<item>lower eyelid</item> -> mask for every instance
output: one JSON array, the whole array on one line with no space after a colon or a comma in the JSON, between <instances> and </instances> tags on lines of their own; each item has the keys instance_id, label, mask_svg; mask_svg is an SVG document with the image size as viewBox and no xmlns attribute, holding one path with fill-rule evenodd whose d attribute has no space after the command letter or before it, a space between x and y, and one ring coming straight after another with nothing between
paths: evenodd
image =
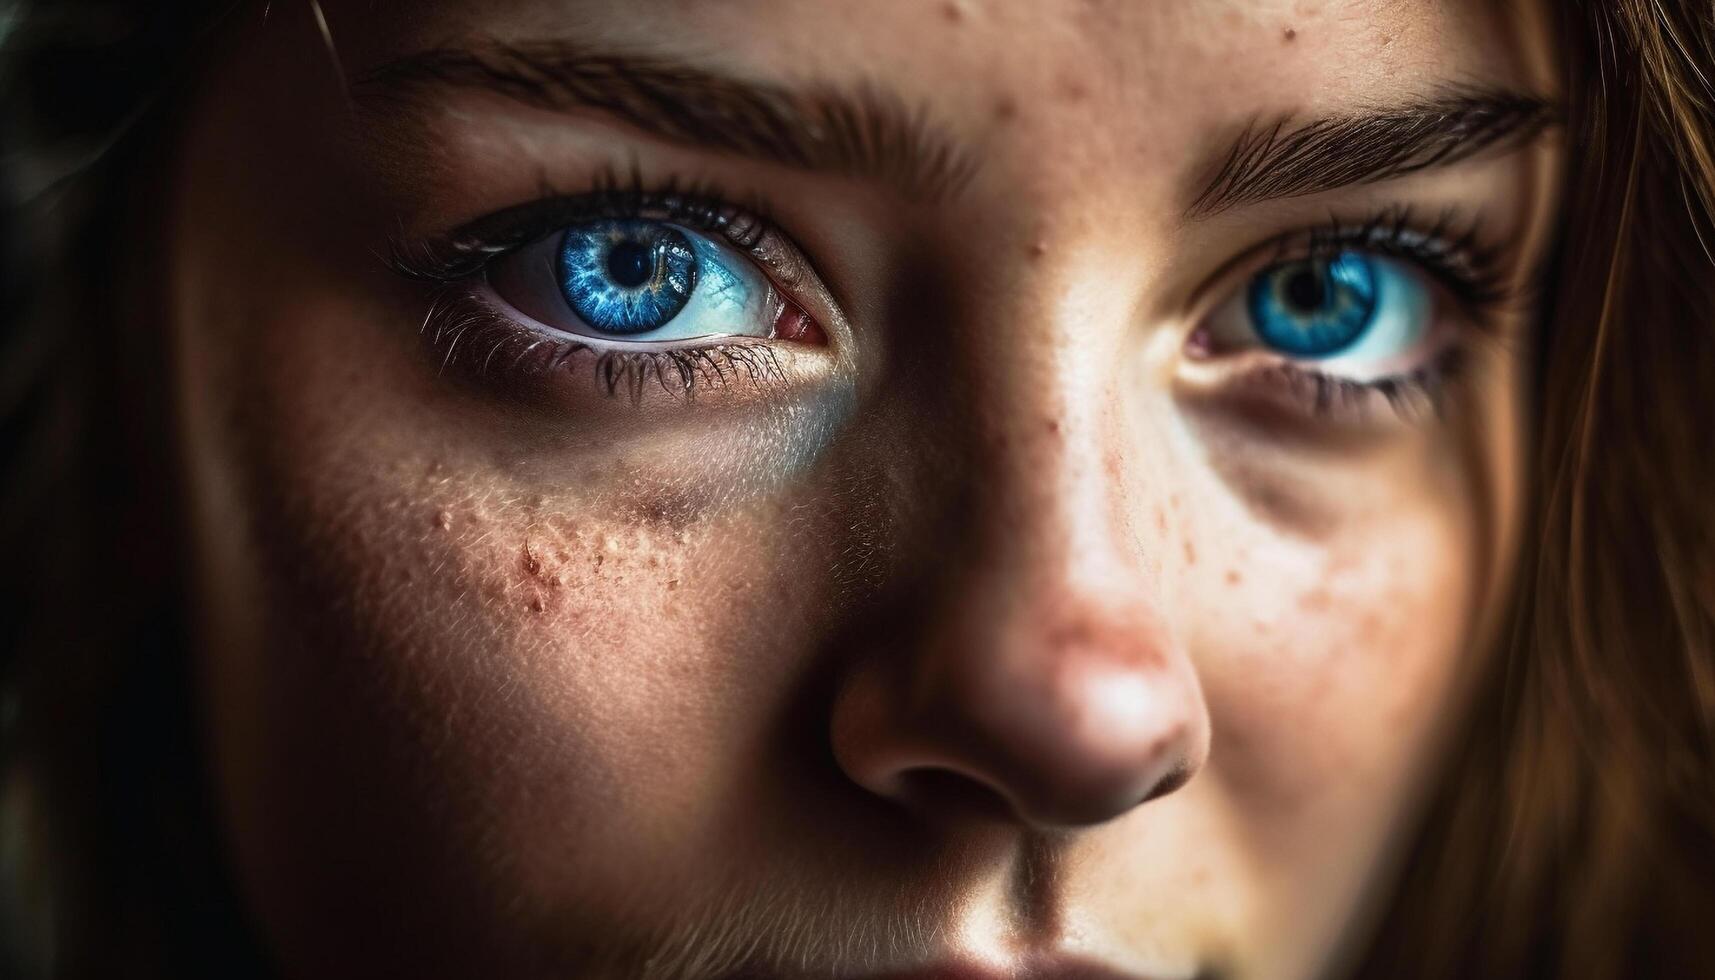
<instances>
[{"instance_id":1,"label":"lower eyelid","mask_svg":"<svg viewBox=\"0 0 1715 980\"><path fill-rule=\"evenodd\" d=\"M818 374L807 362L774 344L752 338L715 337L702 341L606 343L555 329L517 312L485 284L443 287L422 324L422 336L441 375L454 374L487 390L535 402L576 401L590 393L640 402L655 393L679 400L705 399L715 392L766 393Z\"/></svg>"},{"instance_id":2,"label":"lower eyelid","mask_svg":"<svg viewBox=\"0 0 1715 980\"><path fill-rule=\"evenodd\" d=\"M1441 412L1445 388L1465 362L1472 332L1438 314L1420 347L1422 352L1407 360L1378 366L1363 378L1325 371L1322 361L1296 359L1255 346L1238 351L1197 354L1194 339L1188 340L1175 377L1175 395L1188 405L1235 407L1254 415L1259 412L1286 413L1323 422L1334 420L1373 426L1377 408L1389 408L1412 419Z\"/></svg>"},{"instance_id":3,"label":"lower eyelid","mask_svg":"<svg viewBox=\"0 0 1715 980\"><path fill-rule=\"evenodd\" d=\"M472 298L489 308L493 314L514 321L518 329L532 333L547 341L576 344L598 352L658 352L728 344L740 339L759 341L767 338L717 334L669 340L654 341L610 340L594 336L574 333L543 322L519 309L485 281L472 287L470 291Z\"/></svg>"}]
</instances>

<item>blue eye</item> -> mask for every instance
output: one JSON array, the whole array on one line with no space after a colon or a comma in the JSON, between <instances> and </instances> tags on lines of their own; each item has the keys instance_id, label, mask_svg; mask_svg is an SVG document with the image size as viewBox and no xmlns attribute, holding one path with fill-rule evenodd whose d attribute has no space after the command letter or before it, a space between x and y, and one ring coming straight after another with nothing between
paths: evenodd
<instances>
[{"instance_id":1,"label":"blue eye","mask_svg":"<svg viewBox=\"0 0 1715 980\"><path fill-rule=\"evenodd\" d=\"M577 224L506 256L490 269L489 282L499 295L520 312L554 330L583 337L622 342L666 343L718 337L770 337L788 304L757 264L725 243L681 225L645 218L598 220Z\"/></svg>"},{"instance_id":2,"label":"blue eye","mask_svg":"<svg viewBox=\"0 0 1715 980\"><path fill-rule=\"evenodd\" d=\"M1320 358L1336 354L1355 343L1373 323L1377 306L1377 277L1371 258L1346 251L1331 259L1312 259L1283 263L1264 271L1251 282L1248 295L1249 308L1258 336L1269 346L1291 355Z\"/></svg>"},{"instance_id":3,"label":"blue eye","mask_svg":"<svg viewBox=\"0 0 1715 980\"><path fill-rule=\"evenodd\" d=\"M1424 275L1407 264L1369 253L1347 250L1328 257L1315 257L1279 263L1260 271L1217 319L1216 329L1231 343L1249 336L1250 342L1296 359L1313 360L1326 372L1370 377L1389 371L1419 348L1433 325L1431 288Z\"/></svg>"},{"instance_id":4,"label":"blue eye","mask_svg":"<svg viewBox=\"0 0 1715 980\"><path fill-rule=\"evenodd\" d=\"M650 332L664 326L685 308L699 278L699 261L684 233L666 224L640 220L596 222L567 229L562 239L557 264L560 288L572 310L589 326L604 333L627 335Z\"/></svg>"}]
</instances>

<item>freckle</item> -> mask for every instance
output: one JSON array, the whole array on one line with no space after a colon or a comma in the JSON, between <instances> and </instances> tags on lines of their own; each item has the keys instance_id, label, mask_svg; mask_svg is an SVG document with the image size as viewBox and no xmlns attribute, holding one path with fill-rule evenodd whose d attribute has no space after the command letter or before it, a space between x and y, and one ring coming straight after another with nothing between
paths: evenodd
<instances>
[{"instance_id":1,"label":"freckle","mask_svg":"<svg viewBox=\"0 0 1715 980\"><path fill-rule=\"evenodd\" d=\"M1330 604L1330 596L1327 590L1323 588L1316 588L1304 594L1300 599L1299 605L1307 611L1318 612L1326 610Z\"/></svg>"},{"instance_id":2,"label":"freckle","mask_svg":"<svg viewBox=\"0 0 1715 980\"><path fill-rule=\"evenodd\" d=\"M957 24L963 21L964 17L964 10L956 0L949 0L941 5L941 11L944 18L950 23Z\"/></svg>"},{"instance_id":3,"label":"freckle","mask_svg":"<svg viewBox=\"0 0 1715 980\"><path fill-rule=\"evenodd\" d=\"M1228 585L1239 585L1242 581L1242 575L1237 569L1230 569L1226 572L1225 579Z\"/></svg>"},{"instance_id":4,"label":"freckle","mask_svg":"<svg viewBox=\"0 0 1715 980\"><path fill-rule=\"evenodd\" d=\"M659 568L661 563L659 556L651 555L647 563L648 567L653 568Z\"/></svg>"},{"instance_id":5,"label":"freckle","mask_svg":"<svg viewBox=\"0 0 1715 980\"><path fill-rule=\"evenodd\" d=\"M1156 524L1158 531L1165 532L1167 528L1167 519L1164 511L1158 507L1155 514Z\"/></svg>"},{"instance_id":6,"label":"freckle","mask_svg":"<svg viewBox=\"0 0 1715 980\"><path fill-rule=\"evenodd\" d=\"M1187 565L1195 565L1197 560L1196 550L1193 543L1186 539L1183 545L1185 561Z\"/></svg>"},{"instance_id":7,"label":"freckle","mask_svg":"<svg viewBox=\"0 0 1715 980\"><path fill-rule=\"evenodd\" d=\"M1045 427L1047 432L1052 435L1059 436L1061 428L1058 420L1051 419L1047 421Z\"/></svg>"},{"instance_id":8,"label":"freckle","mask_svg":"<svg viewBox=\"0 0 1715 980\"><path fill-rule=\"evenodd\" d=\"M539 614L544 611L545 605L541 597L538 596L532 599L529 604L529 607L532 612Z\"/></svg>"},{"instance_id":9,"label":"freckle","mask_svg":"<svg viewBox=\"0 0 1715 980\"><path fill-rule=\"evenodd\" d=\"M445 531L450 530L452 523L452 515L446 510L440 510L435 514L434 525L437 530Z\"/></svg>"},{"instance_id":10,"label":"freckle","mask_svg":"<svg viewBox=\"0 0 1715 980\"><path fill-rule=\"evenodd\" d=\"M1286 42L1290 43L1296 40L1298 33L1295 28L1287 27L1284 32L1283 37Z\"/></svg>"},{"instance_id":11,"label":"freckle","mask_svg":"<svg viewBox=\"0 0 1715 980\"><path fill-rule=\"evenodd\" d=\"M995 102L994 113L996 121L1007 122L1017 118L1019 107L1015 99L1010 96L1002 96Z\"/></svg>"}]
</instances>

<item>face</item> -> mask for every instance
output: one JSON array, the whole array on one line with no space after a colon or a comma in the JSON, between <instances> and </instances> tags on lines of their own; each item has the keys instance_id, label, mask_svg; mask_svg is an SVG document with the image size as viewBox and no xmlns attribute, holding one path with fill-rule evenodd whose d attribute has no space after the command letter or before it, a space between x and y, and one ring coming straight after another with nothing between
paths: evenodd
<instances>
[{"instance_id":1,"label":"face","mask_svg":"<svg viewBox=\"0 0 1715 980\"><path fill-rule=\"evenodd\" d=\"M232 861L258 927L289 976L746 977L1321 976L1363 932L1504 590L1517 518L1531 291L1556 199L1551 30L1523 5L1449 2L874 0L863 5L512 0L389 5L323 0L233 16L181 133L162 290L177 354L207 731Z\"/></svg>"}]
</instances>

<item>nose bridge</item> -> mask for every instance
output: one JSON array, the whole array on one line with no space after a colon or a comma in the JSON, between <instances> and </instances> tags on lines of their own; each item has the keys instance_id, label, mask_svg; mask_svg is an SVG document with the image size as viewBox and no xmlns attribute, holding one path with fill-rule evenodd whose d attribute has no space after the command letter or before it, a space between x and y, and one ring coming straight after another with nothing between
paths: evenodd
<instances>
[{"instance_id":1,"label":"nose bridge","mask_svg":"<svg viewBox=\"0 0 1715 980\"><path fill-rule=\"evenodd\" d=\"M960 513L936 530L941 557L934 580L925 582L926 605L876 657L888 667L856 671L834 707L835 754L855 782L883 795L911 802L924 773L979 785L999 796L1018 819L1034 825L1076 826L1103 821L1175 786L1197 768L1206 749L1207 719L1195 673L1175 642L1160 601L1159 570L1130 517L1148 491L1146 460L1129 459L1110 338L1080 346L1074 311L1026 301L1014 309L1057 318L1051 323L1036 322L1031 343L1003 344L968 385L949 438L960 440ZM1115 324L1083 324L1090 333L1123 329Z\"/></svg>"},{"instance_id":2,"label":"nose bridge","mask_svg":"<svg viewBox=\"0 0 1715 980\"><path fill-rule=\"evenodd\" d=\"M977 510L972 516L990 525L972 529L993 538L984 544L1031 558L1033 569L1075 572L1077 566L1118 559L1126 541L1116 533L1129 517L1117 504L1138 492L1125 468L1123 412L1119 411L1118 370L1135 327L1122 312L1134 308L1133 297L1103 266L1065 239L1047 239L1015 251L1010 261L991 266L994 288L966 290L968 307L960 310L959 362L968 366L967 404L959 407L972 433L963 456Z\"/></svg>"}]
</instances>

